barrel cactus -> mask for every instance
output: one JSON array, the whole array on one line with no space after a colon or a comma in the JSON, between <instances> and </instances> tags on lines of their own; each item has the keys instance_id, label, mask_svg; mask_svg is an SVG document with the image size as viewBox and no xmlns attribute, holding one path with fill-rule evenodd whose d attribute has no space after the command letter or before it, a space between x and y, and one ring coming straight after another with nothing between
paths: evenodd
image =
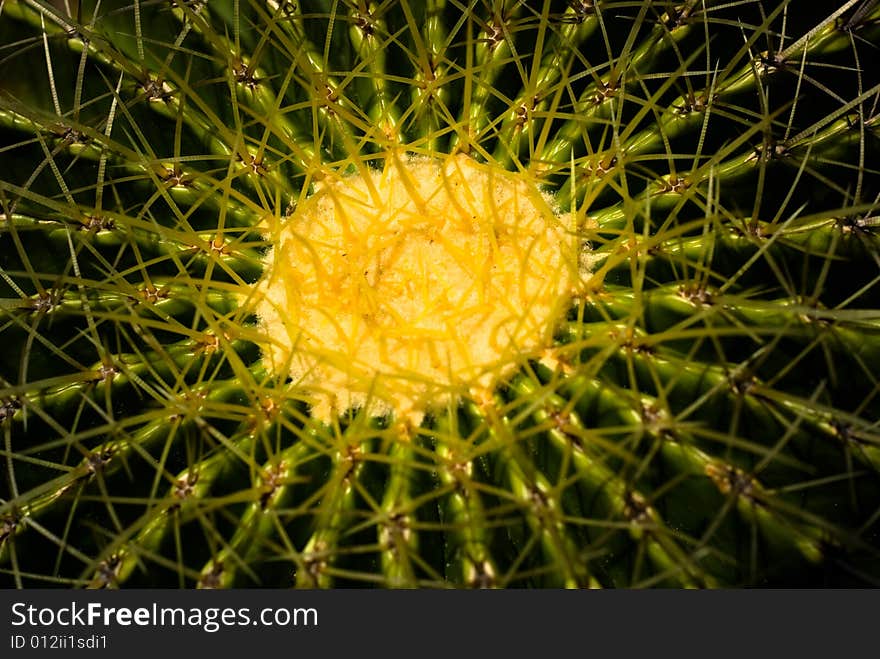
<instances>
[{"instance_id":1,"label":"barrel cactus","mask_svg":"<svg viewBox=\"0 0 880 659\"><path fill-rule=\"evenodd\" d=\"M802 0L518 0L0 1L0 583L7 587L669 587L880 584L880 166L878 161L880 6L871 0L819 3Z\"/></svg>"}]
</instances>

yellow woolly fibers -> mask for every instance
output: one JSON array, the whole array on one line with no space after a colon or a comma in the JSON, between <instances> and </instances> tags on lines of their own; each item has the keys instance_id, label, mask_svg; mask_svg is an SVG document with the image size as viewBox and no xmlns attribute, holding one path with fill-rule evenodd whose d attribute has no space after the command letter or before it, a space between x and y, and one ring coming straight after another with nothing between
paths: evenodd
<instances>
[{"instance_id":1,"label":"yellow woolly fibers","mask_svg":"<svg viewBox=\"0 0 880 659\"><path fill-rule=\"evenodd\" d=\"M350 408L364 408L372 414L394 413L398 418L419 424L425 412L463 394L481 398L507 370L550 349L555 322L568 306L581 275L579 262L580 240L553 203L530 179L460 154L435 158L389 155L382 170L365 168L360 175L325 177L307 199L277 226L256 313L272 345L263 355L272 370L288 375L307 393L315 416L325 421Z\"/></svg>"}]
</instances>

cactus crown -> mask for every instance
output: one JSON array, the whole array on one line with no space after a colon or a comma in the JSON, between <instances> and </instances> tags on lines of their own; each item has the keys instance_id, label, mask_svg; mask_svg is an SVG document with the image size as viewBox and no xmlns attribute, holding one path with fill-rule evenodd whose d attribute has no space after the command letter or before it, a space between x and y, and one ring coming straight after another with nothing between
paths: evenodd
<instances>
[{"instance_id":1,"label":"cactus crown","mask_svg":"<svg viewBox=\"0 0 880 659\"><path fill-rule=\"evenodd\" d=\"M552 331L581 280L580 238L554 211L552 200L504 170L485 167L462 153L445 159L405 159L393 154L385 157L385 171L367 170L363 175L327 181L289 217L284 217L270 239L276 246L268 260L257 312L267 335L283 337L267 351L274 372L287 372L304 390L312 388L311 414L329 423L339 409L360 408L368 414L389 414L418 426L427 410L442 408L464 395L490 396L502 373L552 347Z\"/></svg>"},{"instance_id":2,"label":"cactus crown","mask_svg":"<svg viewBox=\"0 0 880 659\"><path fill-rule=\"evenodd\" d=\"M869 65L880 42L880 6L871 0L848 0L830 8L803 0L597 0L514 0L90 1L0 0L0 433L0 584L17 586L655 586L878 584L880 569L880 240L877 231L880 71Z\"/></svg>"}]
</instances>

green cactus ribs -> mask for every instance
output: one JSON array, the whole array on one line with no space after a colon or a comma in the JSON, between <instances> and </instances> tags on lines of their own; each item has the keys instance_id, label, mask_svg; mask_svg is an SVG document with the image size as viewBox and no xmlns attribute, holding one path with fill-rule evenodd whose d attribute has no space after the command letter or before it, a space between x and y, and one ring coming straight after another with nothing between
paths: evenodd
<instances>
[{"instance_id":1,"label":"green cactus ribs","mask_svg":"<svg viewBox=\"0 0 880 659\"><path fill-rule=\"evenodd\" d=\"M0 581L3 587L615 587L860 586L880 584L880 167L878 163L880 6L870 0L823 3L789 0L388 1L50 2L6 0L0 4Z\"/></svg>"}]
</instances>

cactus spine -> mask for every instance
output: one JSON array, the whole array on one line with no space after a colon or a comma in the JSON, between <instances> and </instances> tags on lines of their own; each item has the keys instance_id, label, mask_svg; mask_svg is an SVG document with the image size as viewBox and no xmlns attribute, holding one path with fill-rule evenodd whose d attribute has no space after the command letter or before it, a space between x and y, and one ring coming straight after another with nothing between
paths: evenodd
<instances>
[{"instance_id":1,"label":"cactus spine","mask_svg":"<svg viewBox=\"0 0 880 659\"><path fill-rule=\"evenodd\" d=\"M428 0L94 2L0 1L0 463L0 583L7 586L603 587L878 584L880 577L880 245L877 229L880 72L871 64L880 41L880 5L852 0L830 7L804 0L694 1ZM381 235L381 227L421 237L410 259L406 240L369 252L401 282L422 281L427 300L457 290L439 277L460 263L495 310L508 290L533 291L531 303L507 307L518 331L496 332L493 356L473 370L450 357L450 337L471 342L438 307L416 309L426 346L443 347L427 370L419 347L405 369L367 360L353 331L303 348L319 332L293 301L307 286L290 275L287 297L269 294L284 240L300 241L289 269L296 274L314 253L313 269ZM556 238L521 252L524 223L462 178L442 213L427 202L411 163L465 163L525 191ZM322 193L335 203L336 220L365 216L387 201L376 176L397 170L412 223L379 217L356 239L296 228ZM359 293L322 314L330 328L379 281L367 273ZM558 257L569 283L532 285L527 278ZM477 268L504 232L517 236L488 271ZM475 218L460 234L424 222L463 221L465 211ZM375 351L400 339L389 321ZM447 238L444 266L426 245ZM389 292L371 306L389 315ZM427 197L458 181L448 174Z\"/></svg>"}]
</instances>

